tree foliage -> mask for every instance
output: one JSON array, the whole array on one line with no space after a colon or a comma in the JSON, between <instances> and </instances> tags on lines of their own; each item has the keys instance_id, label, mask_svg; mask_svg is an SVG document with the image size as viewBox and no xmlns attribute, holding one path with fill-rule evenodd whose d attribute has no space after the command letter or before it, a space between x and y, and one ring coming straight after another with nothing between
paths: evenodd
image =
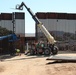
<instances>
[{"instance_id":1,"label":"tree foliage","mask_svg":"<svg viewBox=\"0 0 76 75\"><path fill-rule=\"evenodd\" d=\"M12 31L7 29L0 26L0 36L8 35L9 34L14 33Z\"/></svg>"}]
</instances>

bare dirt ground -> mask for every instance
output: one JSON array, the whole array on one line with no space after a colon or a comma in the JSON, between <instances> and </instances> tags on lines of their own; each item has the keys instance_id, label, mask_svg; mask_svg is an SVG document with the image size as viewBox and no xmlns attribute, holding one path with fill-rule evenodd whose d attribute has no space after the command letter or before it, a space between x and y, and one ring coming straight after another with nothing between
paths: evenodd
<instances>
[{"instance_id":1,"label":"bare dirt ground","mask_svg":"<svg viewBox=\"0 0 76 75\"><path fill-rule=\"evenodd\" d=\"M27 56L23 54L21 56L17 56L10 58L5 59L1 61L0 62L0 75L76 75L76 61L74 62L61 62L55 63L57 62L53 63L50 63L55 61L51 60L49 61L45 60L48 58L47 57L41 56ZM76 54L71 53L69 54L65 54L64 55L68 55L71 56L69 55L76 56ZM62 55L64 54L62 54L60 54Z\"/></svg>"}]
</instances>

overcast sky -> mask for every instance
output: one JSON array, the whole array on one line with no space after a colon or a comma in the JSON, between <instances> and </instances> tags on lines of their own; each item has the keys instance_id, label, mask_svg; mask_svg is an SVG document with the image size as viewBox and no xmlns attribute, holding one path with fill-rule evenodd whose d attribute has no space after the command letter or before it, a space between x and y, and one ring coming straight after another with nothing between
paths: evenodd
<instances>
[{"instance_id":1,"label":"overcast sky","mask_svg":"<svg viewBox=\"0 0 76 75\"><path fill-rule=\"evenodd\" d=\"M0 0L0 13L1 13L5 12L4 13L8 12L6 13L11 12L25 12L25 33L35 33L35 23L25 8L24 7L23 11L11 9L11 8L15 8L15 7L17 4L21 4L22 1L30 8L31 8L31 9L34 13L39 12L56 12L71 13L76 13L76 0L4 0Z\"/></svg>"}]
</instances>

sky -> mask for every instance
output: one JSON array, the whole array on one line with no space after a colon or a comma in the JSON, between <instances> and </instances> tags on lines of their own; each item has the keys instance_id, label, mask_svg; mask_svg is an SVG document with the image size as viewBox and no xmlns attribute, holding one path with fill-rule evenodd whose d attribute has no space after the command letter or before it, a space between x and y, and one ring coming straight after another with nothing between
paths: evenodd
<instances>
[{"instance_id":1,"label":"sky","mask_svg":"<svg viewBox=\"0 0 76 75\"><path fill-rule=\"evenodd\" d=\"M25 12L25 33L35 33L35 22L34 21L28 12L25 8L21 11L22 10L16 10L11 8L16 8L14 7L18 4L21 4L23 1L34 13L34 14L38 12L54 12L69 13L76 13L76 0L0 0L0 13L4 13L19 12Z\"/></svg>"}]
</instances>

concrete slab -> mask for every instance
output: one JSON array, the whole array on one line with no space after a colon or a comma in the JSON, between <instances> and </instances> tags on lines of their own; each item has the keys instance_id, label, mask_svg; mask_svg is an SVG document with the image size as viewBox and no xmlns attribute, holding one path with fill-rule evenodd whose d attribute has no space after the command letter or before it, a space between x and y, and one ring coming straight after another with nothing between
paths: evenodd
<instances>
[{"instance_id":1,"label":"concrete slab","mask_svg":"<svg viewBox=\"0 0 76 75\"><path fill-rule=\"evenodd\" d=\"M61 60L72 61L76 61L76 56L64 56L60 55L62 56L58 55L60 56L56 55L53 55L49 57L45 60Z\"/></svg>"}]
</instances>

